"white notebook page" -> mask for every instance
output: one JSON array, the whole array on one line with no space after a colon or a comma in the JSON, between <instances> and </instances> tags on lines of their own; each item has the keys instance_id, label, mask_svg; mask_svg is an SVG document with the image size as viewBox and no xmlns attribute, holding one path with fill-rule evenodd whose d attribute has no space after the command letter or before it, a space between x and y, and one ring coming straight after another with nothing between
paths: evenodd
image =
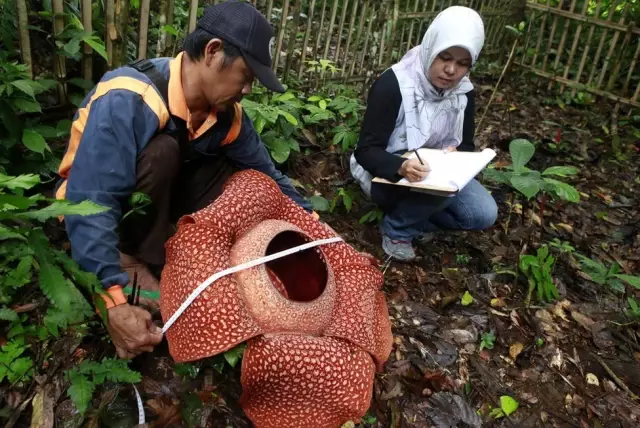
<instances>
[{"instance_id":1,"label":"white notebook page","mask_svg":"<svg viewBox=\"0 0 640 428\"><path fill-rule=\"evenodd\" d=\"M436 149L419 149L418 151L423 162L428 163L431 170L427 177L422 181L410 183L413 185L422 185L426 187L433 187L447 189L454 191L458 191L465 187L496 155L494 150L487 148L480 152L458 152L458 151L446 153L444 151ZM397 184L402 184L409 183L407 179L403 179ZM416 158L416 154L412 152L409 158Z\"/></svg>"}]
</instances>

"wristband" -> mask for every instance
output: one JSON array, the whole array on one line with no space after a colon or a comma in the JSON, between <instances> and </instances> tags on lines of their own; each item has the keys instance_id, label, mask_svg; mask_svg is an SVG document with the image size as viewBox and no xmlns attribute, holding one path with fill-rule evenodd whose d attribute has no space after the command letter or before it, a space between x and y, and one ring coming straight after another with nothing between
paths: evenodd
<instances>
[{"instance_id":1,"label":"wristband","mask_svg":"<svg viewBox=\"0 0 640 428\"><path fill-rule=\"evenodd\" d=\"M116 285L109 288L105 290L107 295L100 294L100 296L105 303L106 309L110 309L117 306L127 303L126 295L125 296L121 286Z\"/></svg>"}]
</instances>

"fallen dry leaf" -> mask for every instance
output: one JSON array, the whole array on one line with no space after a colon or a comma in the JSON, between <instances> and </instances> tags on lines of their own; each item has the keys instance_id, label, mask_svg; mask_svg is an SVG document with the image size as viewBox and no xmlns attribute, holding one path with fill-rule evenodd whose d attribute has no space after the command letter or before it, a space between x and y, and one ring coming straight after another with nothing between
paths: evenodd
<instances>
[{"instance_id":1,"label":"fallen dry leaf","mask_svg":"<svg viewBox=\"0 0 640 428\"><path fill-rule=\"evenodd\" d=\"M585 329L590 331L592 327L595 322L591 319L588 317L577 311L571 311L571 315L573 319Z\"/></svg>"},{"instance_id":2,"label":"fallen dry leaf","mask_svg":"<svg viewBox=\"0 0 640 428\"><path fill-rule=\"evenodd\" d=\"M573 227L567 224L563 223L560 223L556 225L556 226L563 229L564 230L569 233L573 233Z\"/></svg>"},{"instance_id":3,"label":"fallen dry leaf","mask_svg":"<svg viewBox=\"0 0 640 428\"><path fill-rule=\"evenodd\" d=\"M493 298L490 303L492 307L497 308L502 308L506 306L506 304L503 298Z\"/></svg>"},{"instance_id":4,"label":"fallen dry leaf","mask_svg":"<svg viewBox=\"0 0 640 428\"><path fill-rule=\"evenodd\" d=\"M587 373L586 378L587 384L595 386L600 386L600 384L597 376L592 373Z\"/></svg>"},{"instance_id":5,"label":"fallen dry leaf","mask_svg":"<svg viewBox=\"0 0 640 428\"><path fill-rule=\"evenodd\" d=\"M525 346L521 343L517 342L517 343L512 344L509 349L509 354L511 358L515 361L518 355L523 351L524 347Z\"/></svg>"}]
</instances>

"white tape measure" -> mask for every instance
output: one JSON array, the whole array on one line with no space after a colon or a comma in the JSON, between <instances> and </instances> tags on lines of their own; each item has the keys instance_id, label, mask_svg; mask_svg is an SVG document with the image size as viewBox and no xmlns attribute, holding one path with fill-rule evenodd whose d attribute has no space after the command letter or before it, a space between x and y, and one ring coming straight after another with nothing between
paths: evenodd
<instances>
[{"instance_id":1,"label":"white tape measure","mask_svg":"<svg viewBox=\"0 0 640 428\"><path fill-rule=\"evenodd\" d=\"M236 266L216 273L200 284L189 296L164 325L162 329L163 335L175 322L200 294L214 282L221 278L231 274L263 264L271 261L276 260L301 251L319 246L343 241L342 237L336 237L315 241L295 247Z\"/></svg>"},{"instance_id":2,"label":"white tape measure","mask_svg":"<svg viewBox=\"0 0 640 428\"><path fill-rule=\"evenodd\" d=\"M146 424L145 417L145 415L142 401L141 397L135 385L132 385L134 389L136 397L137 404L138 410L138 425L142 425Z\"/></svg>"}]
</instances>

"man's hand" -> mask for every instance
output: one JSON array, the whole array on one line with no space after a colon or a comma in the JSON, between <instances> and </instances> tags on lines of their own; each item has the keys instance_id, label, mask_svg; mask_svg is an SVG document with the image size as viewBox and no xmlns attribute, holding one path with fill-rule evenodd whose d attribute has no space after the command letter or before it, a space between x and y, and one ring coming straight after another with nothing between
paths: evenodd
<instances>
[{"instance_id":1,"label":"man's hand","mask_svg":"<svg viewBox=\"0 0 640 428\"><path fill-rule=\"evenodd\" d=\"M163 337L161 329L153 324L151 314L145 310L139 307L126 304L122 304L107 310L108 318L107 328L114 344L119 357L125 359L130 359L136 356L142 352L151 352L154 346L160 343Z\"/></svg>"},{"instance_id":2,"label":"man's hand","mask_svg":"<svg viewBox=\"0 0 640 428\"><path fill-rule=\"evenodd\" d=\"M398 172L402 176L406 178L410 182L414 182L422 180L427 177L430 170L429 166L426 162L423 166L418 159L409 159L404 161L401 167Z\"/></svg>"}]
</instances>

